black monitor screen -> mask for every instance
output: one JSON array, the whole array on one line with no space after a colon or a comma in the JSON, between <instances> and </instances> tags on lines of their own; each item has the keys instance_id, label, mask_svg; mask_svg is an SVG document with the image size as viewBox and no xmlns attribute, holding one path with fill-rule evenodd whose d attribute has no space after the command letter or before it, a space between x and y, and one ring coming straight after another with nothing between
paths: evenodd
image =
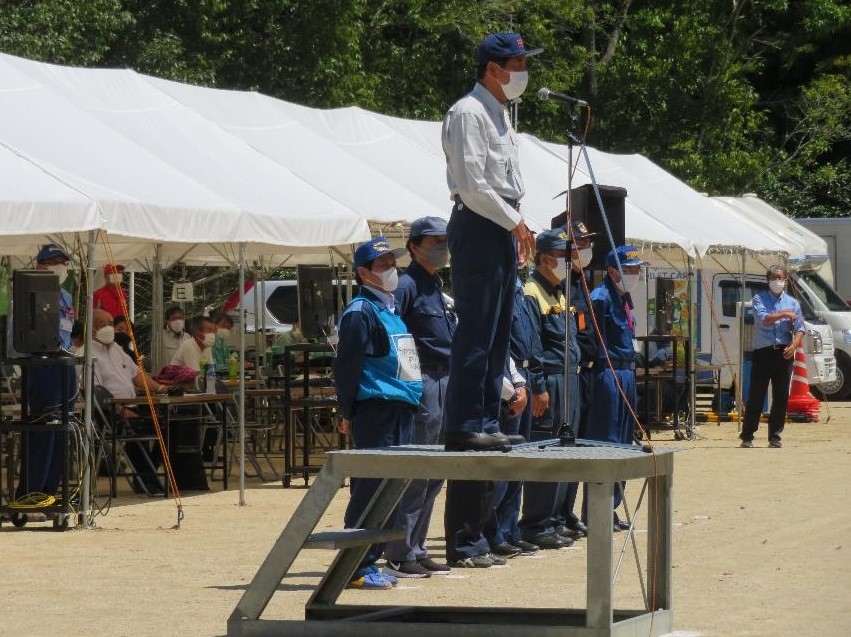
<instances>
[{"instance_id":1,"label":"black monitor screen","mask_svg":"<svg viewBox=\"0 0 851 637\"><path fill-rule=\"evenodd\" d=\"M298 266L297 270L298 284L298 310L300 327L304 336L309 339L326 337L330 332L330 327L334 317L334 306L333 269L325 266Z\"/></svg>"}]
</instances>

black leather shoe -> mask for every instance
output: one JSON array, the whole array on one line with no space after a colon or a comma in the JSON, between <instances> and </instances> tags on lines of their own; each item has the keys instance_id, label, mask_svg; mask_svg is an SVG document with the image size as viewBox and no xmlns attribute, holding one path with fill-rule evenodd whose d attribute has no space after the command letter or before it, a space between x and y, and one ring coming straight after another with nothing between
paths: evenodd
<instances>
[{"instance_id":1,"label":"black leather shoe","mask_svg":"<svg viewBox=\"0 0 851 637\"><path fill-rule=\"evenodd\" d=\"M565 525L560 525L555 526L555 533L559 536L564 538L568 538L575 541L583 536L572 530Z\"/></svg>"},{"instance_id":2,"label":"black leather shoe","mask_svg":"<svg viewBox=\"0 0 851 637\"><path fill-rule=\"evenodd\" d=\"M581 537L587 536L587 526L581 521L578 520L574 522L569 522L566 526L567 528L577 534Z\"/></svg>"},{"instance_id":3,"label":"black leather shoe","mask_svg":"<svg viewBox=\"0 0 851 637\"><path fill-rule=\"evenodd\" d=\"M510 559L519 555L523 552L521 548L507 542L504 542L491 548L491 553L498 556L508 558Z\"/></svg>"},{"instance_id":4,"label":"black leather shoe","mask_svg":"<svg viewBox=\"0 0 851 637\"><path fill-rule=\"evenodd\" d=\"M574 543L572 539L560 536L553 532L554 533L543 533L531 538L531 541L542 549L547 550L566 548L570 546Z\"/></svg>"},{"instance_id":5,"label":"black leather shoe","mask_svg":"<svg viewBox=\"0 0 851 637\"><path fill-rule=\"evenodd\" d=\"M508 438L504 435L499 433L463 432L454 432L445 434L445 451L501 451L506 452L511 450L511 445Z\"/></svg>"},{"instance_id":6,"label":"black leather shoe","mask_svg":"<svg viewBox=\"0 0 851 637\"><path fill-rule=\"evenodd\" d=\"M540 550L540 546L523 540L519 540L516 544L517 547L519 547L524 555L529 555L537 553Z\"/></svg>"}]
</instances>

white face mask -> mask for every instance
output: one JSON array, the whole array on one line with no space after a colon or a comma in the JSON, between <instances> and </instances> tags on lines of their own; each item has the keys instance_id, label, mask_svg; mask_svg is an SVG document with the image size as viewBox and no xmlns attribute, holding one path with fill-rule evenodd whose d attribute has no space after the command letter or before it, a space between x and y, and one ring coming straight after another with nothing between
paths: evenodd
<instances>
[{"instance_id":1,"label":"white face mask","mask_svg":"<svg viewBox=\"0 0 851 637\"><path fill-rule=\"evenodd\" d=\"M617 286L622 293L630 292L635 288L638 283L640 275L638 274L624 274L621 283L618 283Z\"/></svg>"},{"instance_id":2,"label":"white face mask","mask_svg":"<svg viewBox=\"0 0 851 637\"><path fill-rule=\"evenodd\" d=\"M122 280L122 275L118 273L107 274L107 280L109 284L117 285L121 284Z\"/></svg>"},{"instance_id":3,"label":"white face mask","mask_svg":"<svg viewBox=\"0 0 851 637\"><path fill-rule=\"evenodd\" d=\"M528 71L509 71L509 75L510 75L508 83L502 85L503 92L507 100L513 100L518 98L525 92L528 82Z\"/></svg>"},{"instance_id":4,"label":"white face mask","mask_svg":"<svg viewBox=\"0 0 851 637\"><path fill-rule=\"evenodd\" d=\"M566 258L557 258L556 261L557 261L556 265L551 269L555 277L557 277L559 281L564 280L567 276L567 271Z\"/></svg>"},{"instance_id":5,"label":"white face mask","mask_svg":"<svg viewBox=\"0 0 851 637\"><path fill-rule=\"evenodd\" d=\"M60 286L64 283L67 278L69 270L69 266L66 264L58 264L46 266L49 271L57 275Z\"/></svg>"},{"instance_id":6,"label":"white face mask","mask_svg":"<svg viewBox=\"0 0 851 637\"><path fill-rule=\"evenodd\" d=\"M775 294L778 295L785 289L786 281L784 280L770 280L769 283L770 290Z\"/></svg>"},{"instance_id":7,"label":"white face mask","mask_svg":"<svg viewBox=\"0 0 851 637\"><path fill-rule=\"evenodd\" d=\"M169 322L169 327L175 334L179 334L184 331L185 323L183 319L175 319Z\"/></svg>"},{"instance_id":8,"label":"white face mask","mask_svg":"<svg viewBox=\"0 0 851 637\"><path fill-rule=\"evenodd\" d=\"M95 338L100 342L105 345L109 345L113 343L115 339L115 335L114 326L108 325L98 329L95 333Z\"/></svg>"},{"instance_id":9,"label":"white face mask","mask_svg":"<svg viewBox=\"0 0 851 637\"><path fill-rule=\"evenodd\" d=\"M231 330L227 328L218 328L216 334L219 339L224 340L225 340L230 336Z\"/></svg>"},{"instance_id":10,"label":"white face mask","mask_svg":"<svg viewBox=\"0 0 851 637\"><path fill-rule=\"evenodd\" d=\"M582 248L578 250L578 258L572 260L572 263L584 269L589 265L592 259L593 255L593 248L588 247L586 248Z\"/></svg>"},{"instance_id":11,"label":"white face mask","mask_svg":"<svg viewBox=\"0 0 851 637\"><path fill-rule=\"evenodd\" d=\"M215 344L216 334L214 333L204 333L203 343L205 348L211 348Z\"/></svg>"},{"instance_id":12,"label":"white face mask","mask_svg":"<svg viewBox=\"0 0 851 637\"><path fill-rule=\"evenodd\" d=\"M396 288L398 284L398 273L395 267L393 267L381 273L374 273L381 279L381 286L384 291L392 293Z\"/></svg>"}]
</instances>

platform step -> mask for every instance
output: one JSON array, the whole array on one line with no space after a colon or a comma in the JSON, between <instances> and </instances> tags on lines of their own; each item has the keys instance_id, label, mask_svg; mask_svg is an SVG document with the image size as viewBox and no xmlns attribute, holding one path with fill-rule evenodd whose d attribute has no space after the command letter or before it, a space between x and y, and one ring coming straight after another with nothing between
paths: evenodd
<instances>
[{"instance_id":1,"label":"platform step","mask_svg":"<svg viewBox=\"0 0 851 637\"><path fill-rule=\"evenodd\" d=\"M321 549L336 550L358 546L369 545L403 539L405 531L394 529L343 529L321 532L311 534L305 543L303 549Z\"/></svg>"}]
</instances>

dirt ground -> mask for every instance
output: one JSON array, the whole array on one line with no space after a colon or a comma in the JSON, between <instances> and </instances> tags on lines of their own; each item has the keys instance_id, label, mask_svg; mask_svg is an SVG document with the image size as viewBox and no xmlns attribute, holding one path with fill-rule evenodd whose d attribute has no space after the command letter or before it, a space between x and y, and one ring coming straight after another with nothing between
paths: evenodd
<instances>
[{"instance_id":1,"label":"dirt ground","mask_svg":"<svg viewBox=\"0 0 851 637\"><path fill-rule=\"evenodd\" d=\"M851 461L851 403L832 403L829 422L787 425L782 449L768 449L763 425L754 449L737 449L736 423L702 425L698 440L674 442L668 432L656 432L655 444L679 447L674 477L674 634L682 636L851 636L851 514L845 500ZM305 491L299 488L282 489L279 482L262 485L255 479L247 481L246 506L239 506L236 490L182 497L185 518L176 530L177 508L171 500L123 496L105 517L97 517L97 529L55 533L45 524L29 524L23 531L4 523L0 536L0 635L52 636L60 633L112 637L126 635L225 635L227 618ZM343 600L356 603L484 604L539 607L584 607L585 546L581 540L575 547L510 561L508 566L483 570L457 570L449 577L402 581L393 591L346 591ZM329 551L305 551L275 596L263 617L302 618L303 605L331 558ZM616 581L616 608L639 608L640 590L635 559L628 548ZM435 555L442 554L442 501L436 510L429 542ZM321 527L339 528L347 494L341 491ZM638 516L638 545L644 546L645 513ZM634 507L640 485L633 482L626 494ZM620 555L624 533L617 536L614 560Z\"/></svg>"}]
</instances>

